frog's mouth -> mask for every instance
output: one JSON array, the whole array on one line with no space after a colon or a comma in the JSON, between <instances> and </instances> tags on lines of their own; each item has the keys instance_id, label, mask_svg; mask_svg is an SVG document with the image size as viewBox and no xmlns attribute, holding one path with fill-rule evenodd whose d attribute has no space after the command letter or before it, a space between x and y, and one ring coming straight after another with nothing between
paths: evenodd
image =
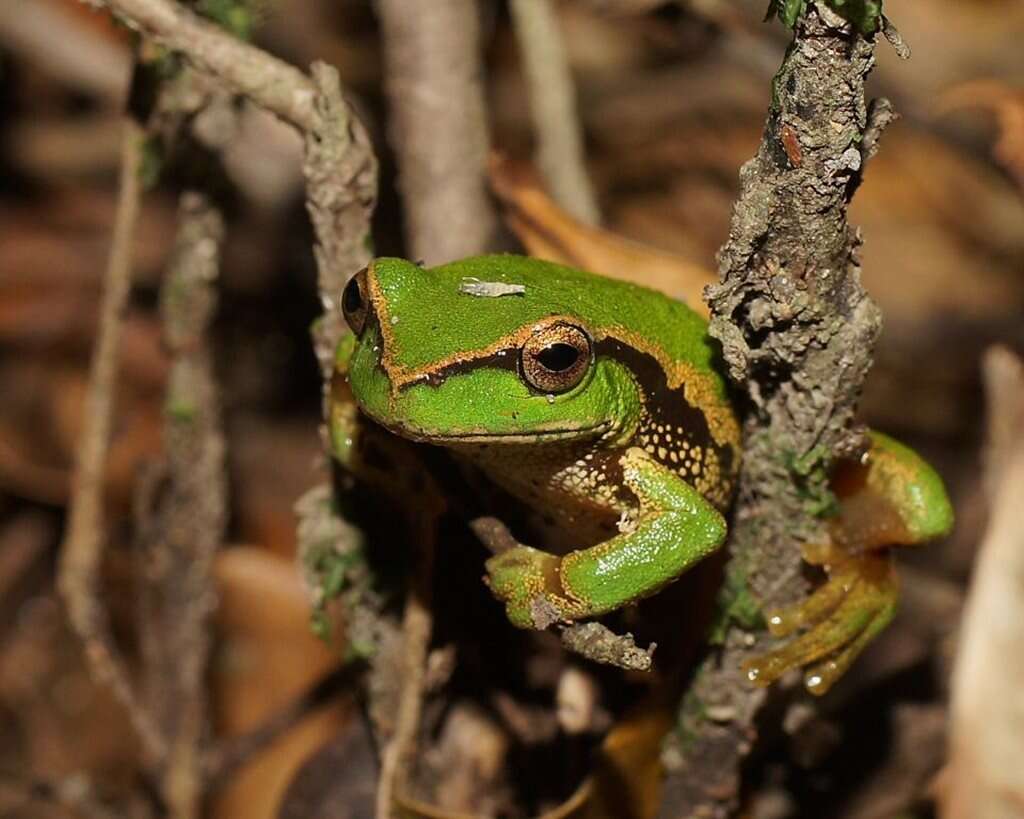
<instances>
[{"instance_id":1,"label":"frog's mouth","mask_svg":"<svg viewBox=\"0 0 1024 819\"><path fill-rule=\"evenodd\" d=\"M375 423L399 437L419 443L425 443L443 446L478 445L482 444L513 445L554 443L563 441L588 439L600 437L609 432L613 425L612 420L606 420L598 424L584 427L567 427L532 431L527 433L510 431L504 432L477 430L455 433L443 433L410 425L393 419L387 420L377 417L361 405L361 410Z\"/></svg>"}]
</instances>

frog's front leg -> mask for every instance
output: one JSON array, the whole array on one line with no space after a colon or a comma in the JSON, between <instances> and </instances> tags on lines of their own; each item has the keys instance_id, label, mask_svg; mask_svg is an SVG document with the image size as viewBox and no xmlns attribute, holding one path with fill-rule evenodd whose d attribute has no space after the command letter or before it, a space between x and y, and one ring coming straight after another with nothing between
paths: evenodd
<instances>
[{"instance_id":1,"label":"frog's front leg","mask_svg":"<svg viewBox=\"0 0 1024 819\"><path fill-rule=\"evenodd\" d=\"M557 621L566 622L604 614L656 592L724 543L727 525L719 512L696 490L640 448L630 448L620 459L624 483L637 498L637 512L627 531L597 545L560 557L522 545L487 560L488 582L495 595L506 603L509 620L518 627L543 629Z\"/></svg>"},{"instance_id":2,"label":"frog's front leg","mask_svg":"<svg viewBox=\"0 0 1024 819\"><path fill-rule=\"evenodd\" d=\"M331 386L329 429L332 453L344 472L387 497L401 508L420 540L432 539L437 521L445 509L444 495L419 456L413 444L388 432L370 421L360 412L351 391L348 371L356 338L350 334L342 338L337 351Z\"/></svg>"},{"instance_id":3,"label":"frog's front leg","mask_svg":"<svg viewBox=\"0 0 1024 819\"><path fill-rule=\"evenodd\" d=\"M792 668L807 666L804 685L815 695L826 692L874 637L893 619L898 601L898 578L889 546L918 544L949 532L953 521L952 509L940 477L917 453L884 435L871 432L871 447L863 463L840 465L831 484L840 502L839 512L828 524L829 543L804 546L804 558L810 563L824 567L829 579L801 605L769 614L769 629L775 636L787 636L805 628L804 633L780 649L749 661L744 668L753 682L768 685Z\"/></svg>"}]
</instances>

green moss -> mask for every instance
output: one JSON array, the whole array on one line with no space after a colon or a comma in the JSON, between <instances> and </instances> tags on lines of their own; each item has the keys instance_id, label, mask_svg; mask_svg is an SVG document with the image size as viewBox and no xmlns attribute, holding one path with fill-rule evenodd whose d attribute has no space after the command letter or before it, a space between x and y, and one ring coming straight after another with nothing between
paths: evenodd
<instances>
[{"instance_id":1,"label":"green moss","mask_svg":"<svg viewBox=\"0 0 1024 819\"><path fill-rule=\"evenodd\" d=\"M138 175L140 184L143 190L149 190L155 187L159 181L165 162L165 150L162 140L157 136L150 136L143 139Z\"/></svg>"},{"instance_id":2,"label":"green moss","mask_svg":"<svg viewBox=\"0 0 1024 819\"><path fill-rule=\"evenodd\" d=\"M708 640L711 645L720 645L724 643L729 628L734 625L748 631L754 631L764 628L765 623L761 608L749 589L746 572L734 565L730 564L718 595L716 616L709 633Z\"/></svg>"},{"instance_id":3,"label":"green moss","mask_svg":"<svg viewBox=\"0 0 1024 819\"><path fill-rule=\"evenodd\" d=\"M197 406L190 401L180 398L173 400L169 400L165 406L165 413L173 422L181 424L190 424L194 422L197 411Z\"/></svg>"},{"instance_id":4,"label":"green moss","mask_svg":"<svg viewBox=\"0 0 1024 819\"><path fill-rule=\"evenodd\" d=\"M328 642L331 637L331 620L327 611L331 603L338 601L345 611L347 620L363 598L365 590L372 587L374 576L368 565L365 550L365 542L359 531L344 522L335 503L327 492L308 500L304 499L299 504L310 502L318 505L317 509L308 508L300 510L300 515L320 522L303 530L300 525L301 559L305 576L314 591L310 625L314 634ZM347 653L363 658L373 651L372 647L348 645Z\"/></svg>"},{"instance_id":5,"label":"green moss","mask_svg":"<svg viewBox=\"0 0 1024 819\"><path fill-rule=\"evenodd\" d=\"M854 25L860 33L866 36L872 35L879 30L883 13L881 0L826 0L827 6ZM797 22L806 11L809 0L770 0L766 20L776 15L788 28L794 28Z\"/></svg>"},{"instance_id":6,"label":"green moss","mask_svg":"<svg viewBox=\"0 0 1024 819\"><path fill-rule=\"evenodd\" d=\"M831 517L838 513L838 500L830 489L829 470L831 466L831 455L827 448L819 445L799 457L793 453L788 453L785 459L785 465L793 476L801 498L802 508L807 516L822 518Z\"/></svg>"},{"instance_id":7,"label":"green moss","mask_svg":"<svg viewBox=\"0 0 1024 819\"><path fill-rule=\"evenodd\" d=\"M250 40L254 30L260 21L261 15L261 10L258 3L248 2L244 0L199 0L196 7L198 13L208 18L241 39Z\"/></svg>"}]
</instances>

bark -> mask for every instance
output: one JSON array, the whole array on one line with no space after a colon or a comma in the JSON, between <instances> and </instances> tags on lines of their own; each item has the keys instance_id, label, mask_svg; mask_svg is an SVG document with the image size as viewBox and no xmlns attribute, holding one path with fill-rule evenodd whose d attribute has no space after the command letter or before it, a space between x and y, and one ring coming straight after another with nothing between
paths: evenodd
<instances>
[{"instance_id":1,"label":"bark","mask_svg":"<svg viewBox=\"0 0 1024 819\"><path fill-rule=\"evenodd\" d=\"M772 102L759 151L741 170L742 193L734 211L730 235L719 256L721 281L707 292L712 314L711 334L720 340L731 380L747 398L744 459L729 545L730 558L723 610L735 612L774 608L798 601L806 592L799 546L821 532L815 509L828 500L827 471L834 456L855 452L862 444L853 427L854 414L880 325L880 313L861 287L858 252L861 235L847 223L847 207L881 127L892 117L887 105L867 106L863 86L874 61L874 37L864 37L820 3L812 3L796 27L794 40L773 83ZM678 728L666 748L667 781L661 817L725 817L738 806L740 764L757 738L755 721L767 695L751 686L739 669L743 661L770 649L771 639L751 618L732 618L718 656L708 660L699 671L679 711Z\"/></svg>"}]
</instances>

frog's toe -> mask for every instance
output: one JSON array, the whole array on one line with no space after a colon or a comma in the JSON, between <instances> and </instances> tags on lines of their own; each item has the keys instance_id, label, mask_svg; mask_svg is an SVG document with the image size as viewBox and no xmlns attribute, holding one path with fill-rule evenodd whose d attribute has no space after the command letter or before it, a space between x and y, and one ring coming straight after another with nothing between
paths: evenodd
<instances>
[{"instance_id":1,"label":"frog's toe","mask_svg":"<svg viewBox=\"0 0 1024 819\"><path fill-rule=\"evenodd\" d=\"M840 606L856 580L856 576L849 572L835 573L809 597L801 603L793 606L768 612L767 617L768 630L776 637L784 637L789 636L801 628L815 625L823 621Z\"/></svg>"},{"instance_id":2,"label":"frog's toe","mask_svg":"<svg viewBox=\"0 0 1024 819\"><path fill-rule=\"evenodd\" d=\"M555 556L527 546L518 546L489 559L486 563L487 574L486 581L495 597L505 602L509 621L521 628L542 628L549 624L538 625L538 614L542 621L548 618L543 617L544 611L538 611L537 601L545 599L552 585L556 580L559 559Z\"/></svg>"},{"instance_id":3,"label":"frog's toe","mask_svg":"<svg viewBox=\"0 0 1024 819\"><path fill-rule=\"evenodd\" d=\"M874 553L859 557L834 575L802 605L770 615L770 628L775 635L785 636L802 627L809 628L806 632L777 650L750 660L743 665L749 679L759 685L769 685L791 669L811 665L804 679L808 690L816 694L824 694L864 648L892 620L898 595L896 576L888 555Z\"/></svg>"},{"instance_id":4,"label":"frog's toe","mask_svg":"<svg viewBox=\"0 0 1024 819\"><path fill-rule=\"evenodd\" d=\"M833 655L809 667L804 675L804 683L807 690L816 695L821 695L827 692L832 686L846 671L852 663L866 647L893 619L896 610L895 599L878 609L866 627L852 640Z\"/></svg>"}]
</instances>

